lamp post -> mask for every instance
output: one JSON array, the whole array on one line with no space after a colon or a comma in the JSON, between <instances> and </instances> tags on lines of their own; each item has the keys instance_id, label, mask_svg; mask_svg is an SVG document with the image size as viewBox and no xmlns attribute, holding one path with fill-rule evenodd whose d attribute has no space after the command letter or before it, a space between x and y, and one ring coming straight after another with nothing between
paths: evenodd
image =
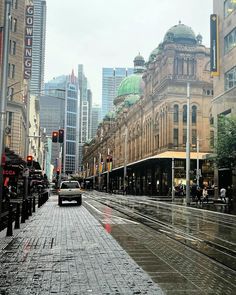
<instances>
[{"instance_id":1,"label":"lamp post","mask_svg":"<svg viewBox=\"0 0 236 295\"><path fill-rule=\"evenodd\" d=\"M4 27L3 34L4 32L3 49L3 60L2 64L1 81L1 90L0 111L0 222L1 220L2 204L3 182L3 175L2 158L3 154L5 151L5 145L4 140L5 134L6 114L6 110L7 88L8 66L9 44L9 38L10 24L11 0L5 0L4 22Z\"/></svg>"},{"instance_id":2,"label":"lamp post","mask_svg":"<svg viewBox=\"0 0 236 295\"><path fill-rule=\"evenodd\" d=\"M190 205L190 84L188 81L187 86L187 133L186 152L186 204L189 205Z\"/></svg>"},{"instance_id":3,"label":"lamp post","mask_svg":"<svg viewBox=\"0 0 236 295\"><path fill-rule=\"evenodd\" d=\"M124 172L123 187L123 194L125 194L126 188L126 184L127 168L127 142L128 132L128 128L126 124L125 126L125 136L124 151Z\"/></svg>"}]
</instances>

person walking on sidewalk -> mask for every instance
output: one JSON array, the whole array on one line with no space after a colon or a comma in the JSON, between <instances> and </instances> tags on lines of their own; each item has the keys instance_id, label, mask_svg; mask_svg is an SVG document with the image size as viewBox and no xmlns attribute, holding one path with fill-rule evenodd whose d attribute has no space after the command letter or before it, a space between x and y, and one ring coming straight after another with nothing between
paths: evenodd
<instances>
[{"instance_id":1,"label":"person walking on sidewalk","mask_svg":"<svg viewBox=\"0 0 236 295\"><path fill-rule=\"evenodd\" d=\"M208 204L208 192L206 187L204 187L202 191L202 202L206 201Z\"/></svg>"},{"instance_id":2,"label":"person walking on sidewalk","mask_svg":"<svg viewBox=\"0 0 236 295\"><path fill-rule=\"evenodd\" d=\"M226 190L223 186L220 191L220 197L222 201L223 199L226 204Z\"/></svg>"}]
</instances>

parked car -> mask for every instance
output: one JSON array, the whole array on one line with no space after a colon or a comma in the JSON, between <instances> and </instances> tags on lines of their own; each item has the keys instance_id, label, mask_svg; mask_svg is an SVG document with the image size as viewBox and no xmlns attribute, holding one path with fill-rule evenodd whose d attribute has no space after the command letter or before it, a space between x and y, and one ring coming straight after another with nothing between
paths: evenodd
<instances>
[{"instance_id":1,"label":"parked car","mask_svg":"<svg viewBox=\"0 0 236 295\"><path fill-rule=\"evenodd\" d=\"M78 205L81 205L82 203L82 193L80 185L78 181L67 180L61 182L60 185L58 192L58 205L61 206L63 201L65 200L70 202L72 201L76 201Z\"/></svg>"}]
</instances>

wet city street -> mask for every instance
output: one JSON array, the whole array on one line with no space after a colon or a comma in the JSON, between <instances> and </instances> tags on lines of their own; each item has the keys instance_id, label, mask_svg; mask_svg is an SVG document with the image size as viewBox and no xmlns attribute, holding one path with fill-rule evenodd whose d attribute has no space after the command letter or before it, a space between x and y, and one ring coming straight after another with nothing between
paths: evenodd
<instances>
[{"instance_id":1,"label":"wet city street","mask_svg":"<svg viewBox=\"0 0 236 295\"><path fill-rule=\"evenodd\" d=\"M5 237L5 231L0 232L0 294L14 295L35 294L147 294L236 294L236 257L236 216L152 200L144 197L135 197L108 194L94 191L85 191L83 195L83 202L82 207L72 203L67 203L59 208L56 196L51 196L47 202L18 230L14 231L14 237Z\"/></svg>"}]
</instances>

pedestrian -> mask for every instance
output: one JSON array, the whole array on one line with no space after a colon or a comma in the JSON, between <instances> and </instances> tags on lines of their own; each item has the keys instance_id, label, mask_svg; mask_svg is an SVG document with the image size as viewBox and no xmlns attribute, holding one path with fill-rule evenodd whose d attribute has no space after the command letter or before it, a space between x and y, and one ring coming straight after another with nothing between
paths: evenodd
<instances>
[{"instance_id":1,"label":"pedestrian","mask_svg":"<svg viewBox=\"0 0 236 295\"><path fill-rule=\"evenodd\" d=\"M208 192L206 187L204 187L202 191L202 202L206 201L208 204Z\"/></svg>"},{"instance_id":2,"label":"pedestrian","mask_svg":"<svg viewBox=\"0 0 236 295\"><path fill-rule=\"evenodd\" d=\"M201 206L201 195L202 197L201 190L201 189L198 185L197 188L197 194L196 201L196 205L199 203Z\"/></svg>"},{"instance_id":3,"label":"pedestrian","mask_svg":"<svg viewBox=\"0 0 236 295\"><path fill-rule=\"evenodd\" d=\"M197 184L193 182L192 186L191 187L191 195L193 203L195 200L196 202L197 196Z\"/></svg>"},{"instance_id":4,"label":"pedestrian","mask_svg":"<svg viewBox=\"0 0 236 295\"><path fill-rule=\"evenodd\" d=\"M226 190L223 186L220 191L220 197L222 201L223 199L226 204Z\"/></svg>"}]
</instances>

